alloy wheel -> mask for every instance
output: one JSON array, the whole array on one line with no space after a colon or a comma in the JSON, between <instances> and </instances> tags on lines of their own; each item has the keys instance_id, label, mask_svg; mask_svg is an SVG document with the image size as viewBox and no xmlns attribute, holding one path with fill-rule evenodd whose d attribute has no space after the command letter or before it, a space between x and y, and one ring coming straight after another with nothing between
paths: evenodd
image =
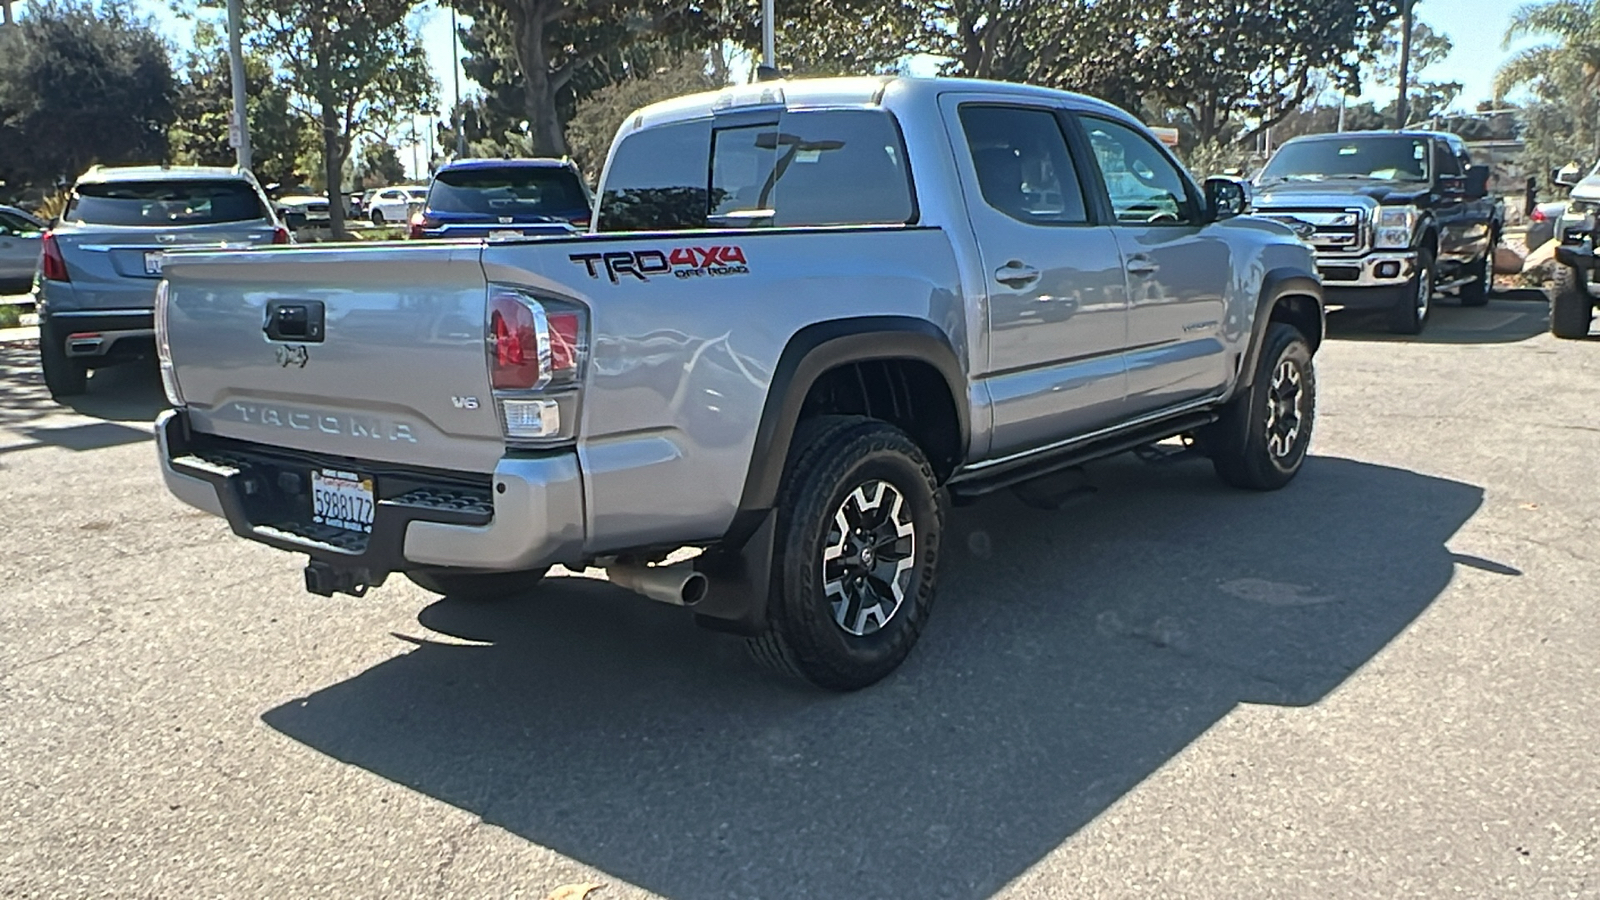
<instances>
[{"instance_id":1,"label":"alloy wheel","mask_svg":"<svg viewBox=\"0 0 1600 900\"><path fill-rule=\"evenodd\" d=\"M848 634L859 637L875 633L890 621L912 592L916 554L916 531L909 502L895 486L881 479L858 486L846 496L835 513L822 552L822 579L835 623Z\"/></svg>"},{"instance_id":2,"label":"alloy wheel","mask_svg":"<svg viewBox=\"0 0 1600 900\"><path fill-rule=\"evenodd\" d=\"M1267 415L1266 426L1267 448L1274 460L1282 460L1293 454L1301 433L1304 416L1304 401L1306 394L1300 369L1292 360L1282 359L1274 370L1267 399Z\"/></svg>"}]
</instances>

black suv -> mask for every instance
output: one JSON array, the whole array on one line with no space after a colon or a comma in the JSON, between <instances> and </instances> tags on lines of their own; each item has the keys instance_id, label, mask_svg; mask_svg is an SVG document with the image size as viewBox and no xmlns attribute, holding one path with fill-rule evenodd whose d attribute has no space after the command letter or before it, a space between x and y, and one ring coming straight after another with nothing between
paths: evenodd
<instances>
[{"instance_id":1,"label":"black suv","mask_svg":"<svg viewBox=\"0 0 1600 900\"><path fill-rule=\"evenodd\" d=\"M1457 288L1463 306L1485 305L1492 289L1494 247L1498 245L1504 222L1503 203L1487 194L1488 167L1473 164L1465 143L1455 134L1419 131L1336 132L1297 138L1285 143L1256 177L1255 211L1293 226L1314 246L1328 306L1387 311L1392 332L1417 335L1424 328L1435 292Z\"/></svg>"}]
</instances>

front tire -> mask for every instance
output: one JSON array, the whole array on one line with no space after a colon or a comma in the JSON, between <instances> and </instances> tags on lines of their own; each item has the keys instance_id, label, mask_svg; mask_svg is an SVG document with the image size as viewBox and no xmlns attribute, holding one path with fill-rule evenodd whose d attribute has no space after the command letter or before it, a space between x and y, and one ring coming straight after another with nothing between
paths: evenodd
<instances>
[{"instance_id":1,"label":"front tire","mask_svg":"<svg viewBox=\"0 0 1600 900\"><path fill-rule=\"evenodd\" d=\"M545 575L547 568L505 572L481 572L469 570L434 568L408 571L404 573L409 580L426 590L456 599L476 601L496 600L525 591L535 586Z\"/></svg>"},{"instance_id":2,"label":"front tire","mask_svg":"<svg viewBox=\"0 0 1600 900\"><path fill-rule=\"evenodd\" d=\"M943 517L935 474L919 446L898 427L863 417L828 416L805 421L797 434L778 501L774 591L768 609L768 632L749 641L753 657L771 669L833 691L855 691L881 680L901 664L919 638L932 606Z\"/></svg>"},{"instance_id":3,"label":"front tire","mask_svg":"<svg viewBox=\"0 0 1600 900\"><path fill-rule=\"evenodd\" d=\"M1219 421L1202 433L1202 444L1210 455L1217 475L1230 486L1259 491L1277 490L1292 481L1302 466L1309 446L1315 417L1316 383L1311 351L1305 336L1298 329L1283 323L1269 323L1250 390L1230 402Z\"/></svg>"},{"instance_id":4,"label":"front tire","mask_svg":"<svg viewBox=\"0 0 1600 900\"><path fill-rule=\"evenodd\" d=\"M1480 307L1488 304L1493 288L1493 268L1494 244L1493 242L1481 261L1475 264L1477 268L1474 279L1460 288L1460 299L1463 307Z\"/></svg>"},{"instance_id":5,"label":"front tire","mask_svg":"<svg viewBox=\"0 0 1600 900\"><path fill-rule=\"evenodd\" d=\"M83 361L68 356L62 335L46 320L41 329L39 345L43 377L47 388L53 399L60 403L65 398L83 394L87 391L88 367Z\"/></svg>"},{"instance_id":6,"label":"front tire","mask_svg":"<svg viewBox=\"0 0 1600 900\"><path fill-rule=\"evenodd\" d=\"M1556 337L1566 339L1582 339L1588 336L1595 306L1594 298L1589 294L1586 272L1564 265L1557 265L1550 294L1550 331Z\"/></svg>"},{"instance_id":7,"label":"front tire","mask_svg":"<svg viewBox=\"0 0 1600 900\"><path fill-rule=\"evenodd\" d=\"M1432 250L1424 248L1418 252L1417 270L1402 300L1391 309L1389 315L1389 330L1395 334L1416 335L1423 331L1431 309L1436 279L1436 260Z\"/></svg>"}]
</instances>

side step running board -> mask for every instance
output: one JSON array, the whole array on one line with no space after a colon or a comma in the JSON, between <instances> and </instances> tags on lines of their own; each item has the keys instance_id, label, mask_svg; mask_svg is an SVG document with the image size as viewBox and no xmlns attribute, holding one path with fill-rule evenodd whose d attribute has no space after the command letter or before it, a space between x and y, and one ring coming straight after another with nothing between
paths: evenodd
<instances>
[{"instance_id":1,"label":"side step running board","mask_svg":"<svg viewBox=\"0 0 1600 900\"><path fill-rule=\"evenodd\" d=\"M1026 458L965 475L957 474L947 487L954 498L965 500L981 496L1091 461L1124 452L1211 424L1219 417L1213 411L1204 411L1155 422L1079 445L1064 448L1052 454Z\"/></svg>"}]
</instances>

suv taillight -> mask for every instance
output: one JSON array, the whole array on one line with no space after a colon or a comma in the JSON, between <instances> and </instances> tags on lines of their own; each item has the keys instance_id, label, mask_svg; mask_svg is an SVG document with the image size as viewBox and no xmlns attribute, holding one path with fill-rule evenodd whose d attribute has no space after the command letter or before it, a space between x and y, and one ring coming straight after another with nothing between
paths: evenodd
<instances>
[{"instance_id":1,"label":"suv taillight","mask_svg":"<svg viewBox=\"0 0 1600 900\"><path fill-rule=\"evenodd\" d=\"M513 442L546 442L571 438L576 420L578 389L587 350L587 318L585 309L575 304L534 297L520 290L496 286L490 289L487 328L487 355L496 402L506 437Z\"/></svg>"},{"instance_id":2,"label":"suv taillight","mask_svg":"<svg viewBox=\"0 0 1600 900\"><path fill-rule=\"evenodd\" d=\"M290 231L285 227L280 225L274 228L272 244L277 245L286 245L292 243L292 237Z\"/></svg>"},{"instance_id":3,"label":"suv taillight","mask_svg":"<svg viewBox=\"0 0 1600 900\"><path fill-rule=\"evenodd\" d=\"M42 239L41 268L42 275L45 280L63 282L70 282L70 275L63 255L54 233L46 232Z\"/></svg>"},{"instance_id":4,"label":"suv taillight","mask_svg":"<svg viewBox=\"0 0 1600 900\"><path fill-rule=\"evenodd\" d=\"M436 226L436 222L420 211L410 216L408 236L411 239L426 239L426 229Z\"/></svg>"}]
</instances>

